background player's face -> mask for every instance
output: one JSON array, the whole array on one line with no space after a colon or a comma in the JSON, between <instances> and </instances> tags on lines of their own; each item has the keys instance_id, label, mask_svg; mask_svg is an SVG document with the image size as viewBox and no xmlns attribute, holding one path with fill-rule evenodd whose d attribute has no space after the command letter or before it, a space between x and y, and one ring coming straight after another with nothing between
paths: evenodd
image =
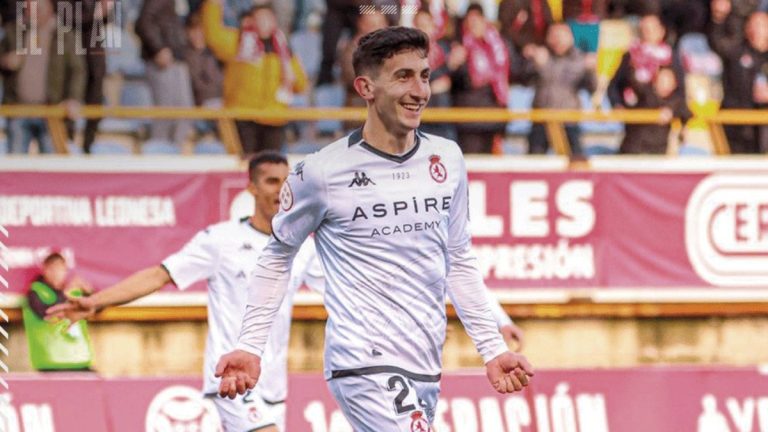
<instances>
[{"instance_id":1,"label":"background player's face","mask_svg":"<svg viewBox=\"0 0 768 432\"><path fill-rule=\"evenodd\" d=\"M42 267L42 275L46 282L53 288L59 290L63 289L67 276L68 270L65 260L57 259L50 262Z\"/></svg>"},{"instance_id":2,"label":"background player's face","mask_svg":"<svg viewBox=\"0 0 768 432\"><path fill-rule=\"evenodd\" d=\"M253 194L256 206L255 215L269 221L276 215L279 209L279 193L283 183L289 174L289 168L287 164L273 163L262 163L258 168L256 178L251 180L248 187L249 191Z\"/></svg>"},{"instance_id":3,"label":"background player's face","mask_svg":"<svg viewBox=\"0 0 768 432\"><path fill-rule=\"evenodd\" d=\"M418 127L420 123L420 117L431 95L429 81L430 70L428 60L422 51L416 50L408 50L397 54L385 60L374 80L373 108L384 125L395 135L401 136Z\"/></svg>"}]
</instances>

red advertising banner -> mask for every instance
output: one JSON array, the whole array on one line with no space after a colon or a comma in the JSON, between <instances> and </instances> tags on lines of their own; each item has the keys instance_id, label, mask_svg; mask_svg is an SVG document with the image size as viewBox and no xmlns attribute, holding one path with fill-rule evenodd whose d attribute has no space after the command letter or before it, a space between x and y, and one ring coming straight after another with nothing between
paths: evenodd
<instances>
[{"instance_id":1,"label":"red advertising banner","mask_svg":"<svg viewBox=\"0 0 768 432\"><path fill-rule=\"evenodd\" d=\"M539 370L530 388L521 394L500 396L491 389L483 374L444 374L441 394L434 425L438 432L612 432L762 432L768 427L768 375L753 368L638 368L602 370ZM0 390L0 430L8 432L66 432L75 431L136 432L187 431L220 432L218 415L211 401L202 399L199 390L200 380L189 378L102 379L92 375L55 374L22 376L6 375L10 390ZM287 430L291 432L351 432L351 428L340 413L321 375L291 375L287 415Z\"/></svg>"},{"instance_id":2,"label":"red advertising banner","mask_svg":"<svg viewBox=\"0 0 768 432\"><path fill-rule=\"evenodd\" d=\"M768 176L768 171L733 174L729 172L633 172L571 171L517 172L484 171L477 167L470 172L470 208L475 250L488 286L499 289L551 288L564 289L621 289L646 290L719 287L723 288L768 287ZM101 288L146 266L156 264L183 245L196 231L229 217L245 182L243 173L159 173L4 172L0 174L0 225L9 231L8 249L0 251L10 267L9 281L13 292L24 292L36 264L49 250L59 249L76 264L77 273Z\"/></svg>"}]
</instances>

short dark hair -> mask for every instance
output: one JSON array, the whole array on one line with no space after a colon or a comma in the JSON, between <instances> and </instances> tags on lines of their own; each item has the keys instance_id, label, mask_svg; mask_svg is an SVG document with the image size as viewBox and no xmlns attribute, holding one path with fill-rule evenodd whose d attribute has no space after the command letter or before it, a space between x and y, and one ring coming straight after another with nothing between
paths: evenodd
<instances>
[{"instance_id":1,"label":"short dark hair","mask_svg":"<svg viewBox=\"0 0 768 432\"><path fill-rule=\"evenodd\" d=\"M43 260L42 265L45 266L51 265L53 263L57 261L61 261L65 263L66 263L66 261L62 254L58 252L52 252Z\"/></svg>"},{"instance_id":2,"label":"short dark hair","mask_svg":"<svg viewBox=\"0 0 768 432\"><path fill-rule=\"evenodd\" d=\"M270 163L273 164L283 164L288 165L288 160L284 155L275 151L267 150L255 154L249 161L248 172L250 181L255 182L257 178L261 165Z\"/></svg>"},{"instance_id":3,"label":"short dark hair","mask_svg":"<svg viewBox=\"0 0 768 432\"><path fill-rule=\"evenodd\" d=\"M417 29L405 27L386 27L372 32L360 38L358 45L353 55L353 66L355 74L359 76L366 72L377 72L379 67L383 64L385 60L403 51L410 50L417 50L422 51L424 56L428 56L429 48L429 38L425 33Z\"/></svg>"},{"instance_id":4,"label":"short dark hair","mask_svg":"<svg viewBox=\"0 0 768 432\"><path fill-rule=\"evenodd\" d=\"M471 12L473 11L478 12L481 16L485 16L483 6L479 3L471 3L468 7L465 13L465 18Z\"/></svg>"}]
</instances>

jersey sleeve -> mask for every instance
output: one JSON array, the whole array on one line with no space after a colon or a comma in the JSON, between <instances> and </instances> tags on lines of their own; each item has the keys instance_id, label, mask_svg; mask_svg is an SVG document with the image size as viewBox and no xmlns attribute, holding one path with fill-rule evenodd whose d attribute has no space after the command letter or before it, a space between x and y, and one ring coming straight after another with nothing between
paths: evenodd
<instances>
[{"instance_id":1,"label":"jersey sleeve","mask_svg":"<svg viewBox=\"0 0 768 432\"><path fill-rule=\"evenodd\" d=\"M280 194L280 210L272 221L273 235L278 241L295 248L299 248L310 233L316 230L325 216L326 212L326 197L327 193L323 170L318 161L310 156L306 160L299 163L283 185Z\"/></svg>"},{"instance_id":2,"label":"jersey sleeve","mask_svg":"<svg viewBox=\"0 0 768 432\"><path fill-rule=\"evenodd\" d=\"M447 278L448 294L465 329L486 363L504 352L509 351L500 333L489 302L488 293L477 264L477 260L471 252L471 236L469 232L468 189L466 171L462 157L461 161L460 180L453 198L449 216L448 241L449 270Z\"/></svg>"},{"instance_id":3,"label":"jersey sleeve","mask_svg":"<svg viewBox=\"0 0 768 432\"><path fill-rule=\"evenodd\" d=\"M509 317L496 297L490 290L486 289L488 300L494 319L498 327L499 328L510 325L514 325L512 319Z\"/></svg>"},{"instance_id":4,"label":"jersey sleeve","mask_svg":"<svg viewBox=\"0 0 768 432\"><path fill-rule=\"evenodd\" d=\"M183 290L198 281L210 278L214 275L219 259L219 255L215 245L211 227L197 233L182 249L166 258L162 263L163 267L167 270L172 280L179 289Z\"/></svg>"}]
</instances>

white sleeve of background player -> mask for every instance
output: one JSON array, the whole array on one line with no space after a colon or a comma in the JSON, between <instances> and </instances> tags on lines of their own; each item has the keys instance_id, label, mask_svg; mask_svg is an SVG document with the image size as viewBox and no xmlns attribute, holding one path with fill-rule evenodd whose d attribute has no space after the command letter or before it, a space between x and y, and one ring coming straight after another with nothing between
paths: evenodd
<instances>
[{"instance_id":1,"label":"white sleeve of background player","mask_svg":"<svg viewBox=\"0 0 768 432\"><path fill-rule=\"evenodd\" d=\"M487 289L486 292L493 316L497 324L498 328L506 326L513 325L513 321L507 314L498 300L494 293Z\"/></svg>"},{"instance_id":2,"label":"white sleeve of background player","mask_svg":"<svg viewBox=\"0 0 768 432\"><path fill-rule=\"evenodd\" d=\"M162 263L163 267L167 270L172 280L179 289L183 290L198 281L207 279L211 277L215 274L219 259L218 249L216 246L211 227L197 233L182 249L166 258Z\"/></svg>"},{"instance_id":3,"label":"white sleeve of background player","mask_svg":"<svg viewBox=\"0 0 768 432\"><path fill-rule=\"evenodd\" d=\"M450 268L447 279L448 293L462 323L483 359L486 363L508 350L495 322L488 297L487 290L477 264L477 260L471 253L471 236L469 232L468 191L466 172L462 158L459 184L452 200L450 209L448 249Z\"/></svg>"},{"instance_id":4,"label":"white sleeve of background player","mask_svg":"<svg viewBox=\"0 0 768 432\"><path fill-rule=\"evenodd\" d=\"M288 288L292 261L304 241L319 225L325 214L325 188L321 167L300 163L284 184L280 194L281 210L272 220L273 235L260 256L249 292L249 298L238 343L235 348L261 356L273 322Z\"/></svg>"}]
</instances>

